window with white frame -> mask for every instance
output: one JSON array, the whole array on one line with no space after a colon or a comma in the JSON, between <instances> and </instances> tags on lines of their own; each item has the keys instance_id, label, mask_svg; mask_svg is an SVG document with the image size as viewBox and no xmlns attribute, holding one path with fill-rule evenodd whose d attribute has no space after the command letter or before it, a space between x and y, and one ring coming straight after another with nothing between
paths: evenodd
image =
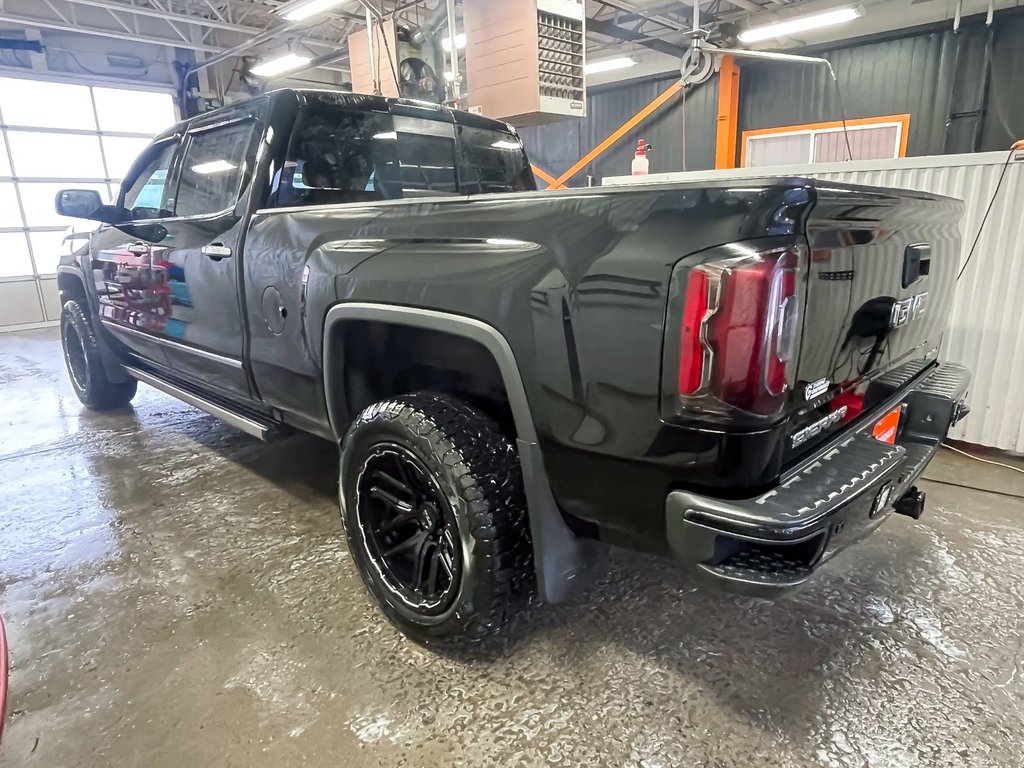
<instances>
[{"instance_id":1,"label":"window with white frame","mask_svg":"<svg viewBox=\"0 0 1024 768\"><path fill-rule=\"evenodd\" d=\"M53 275L61 255L73 246L63 238L72 222L54 213L54 196L60 188L71 187L97 190L106 201L113 198L128 167L148 144L152 136L177 121L173 98L170 93L123 88L92 86L32 79L0 77L0 280Z\"/></svg>"},{"instance_id":2,"label":"window with white frame","mask_svg":"<svg viewBox=\"0 0 1024 768\"><path fill-rule=\"evenodd\" d=\"M909 115L850 120L845 127L842 122L827 123L749 131L743 133L743 166L750 167L797 165L845 161L849 159L858 160L890 159L905 156Z\"/></svg>"}]
</instances>

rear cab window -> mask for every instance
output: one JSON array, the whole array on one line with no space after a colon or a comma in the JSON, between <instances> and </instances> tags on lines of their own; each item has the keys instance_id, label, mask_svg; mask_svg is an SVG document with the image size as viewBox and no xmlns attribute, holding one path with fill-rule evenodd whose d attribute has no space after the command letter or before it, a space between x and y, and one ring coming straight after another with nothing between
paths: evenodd
<instances>
[{"instance_id":1,"label":"rear cab window","mask_svg":"<svg viewBox=\"0 0 1024 768\"><path fill-rule=\"evenodd\" d=\"M290 140L284 164L273 185L271 204L280 207L353 203L428 196L533 190L537 188L522 145L515 133L439 120L318 102L301 108Z\"/></svg>"}]
</instances>

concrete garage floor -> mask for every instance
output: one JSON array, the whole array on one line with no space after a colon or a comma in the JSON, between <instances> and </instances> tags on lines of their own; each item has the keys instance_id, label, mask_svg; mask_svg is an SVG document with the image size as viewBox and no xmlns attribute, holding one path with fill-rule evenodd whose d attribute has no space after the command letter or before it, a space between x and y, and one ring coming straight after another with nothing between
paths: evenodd
<instances>
[{"instance_id":1,"label":"concrete garage floor","mask_svg":"<svg viewBox=\"0 0 1024 768\"><path fill-rule=\"evenodd\" d=\"M143 386L133 411L102 415L83 412L66 381L55 331L0 335L0 610L7 621L12 654L11 696L0 766L309 766L316 765L687 766L1020 766L1024 761L1024 477L943 452L930 471L928 515L920 522L893 518L869 541L840 557L802 593L774 604L697 590L667 561L616 552L611 575L578 604L528 610L506 644L470 659L435 656L403 639L370 605L346 552L335 502L335 455L331 446L306 436L267 446Z\"/></svg>"}]
</instances>

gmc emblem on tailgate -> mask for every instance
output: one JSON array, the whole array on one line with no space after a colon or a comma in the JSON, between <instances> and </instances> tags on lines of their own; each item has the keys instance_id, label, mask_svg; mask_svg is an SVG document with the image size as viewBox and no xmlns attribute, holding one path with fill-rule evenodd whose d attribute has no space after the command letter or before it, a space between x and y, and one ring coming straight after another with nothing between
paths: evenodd
<instances>
[{"instance_id":1,"label":"gmc emblem on tailgate","mask_svg":"<svg viewBox=\"0 0 1024 768\"><path fill-rule=\"evenodd\" d=\"M928 292L924 292L903 300L895 301L892 307L890 318L890 328L897 328L907 324L925 312L927 303Z\"/></svg>"}]
</instances>

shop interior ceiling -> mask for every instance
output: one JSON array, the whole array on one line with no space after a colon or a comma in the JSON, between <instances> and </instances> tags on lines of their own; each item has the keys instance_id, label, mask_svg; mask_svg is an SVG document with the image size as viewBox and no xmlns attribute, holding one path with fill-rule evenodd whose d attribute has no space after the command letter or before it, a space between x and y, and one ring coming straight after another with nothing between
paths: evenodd
<instances>
[{"instance_id":1,"label":"shop interior ceiling","mask_svg":"<svg viewBox=\"0 0 1024 768\"><path fill-rule=\"evenodd\" d=\"M242 55L265 55L285 45L301 49L311 57L335 58L321 68L338 76L348 71L346 37L366 24L366 5L371 3L377 13L415 27L431 25L441 35L445 35L445 0L350 0L302 23L287 23L280 14L280 0L0 0L0 38L4 29L47 29L173 47L193 51L198 62ZM712 0L700 3L700 22L718 44L735 45L735 33L743 28L841 6L860 5L866 13L850 23L802 34L799 38L770 39L753 47L765 49L785 49L865 35L954 18L958 0ZM689 44L693 15L693 4L676 0L586 0L588 60L592 62L629 53L642 65L589 78L587 83L594 84L672 70ZM960 0L962 15L986 12L989 0ZM995 9L1013 5L1017 0L994 0Z\"/></svg>"}]
</instances>

